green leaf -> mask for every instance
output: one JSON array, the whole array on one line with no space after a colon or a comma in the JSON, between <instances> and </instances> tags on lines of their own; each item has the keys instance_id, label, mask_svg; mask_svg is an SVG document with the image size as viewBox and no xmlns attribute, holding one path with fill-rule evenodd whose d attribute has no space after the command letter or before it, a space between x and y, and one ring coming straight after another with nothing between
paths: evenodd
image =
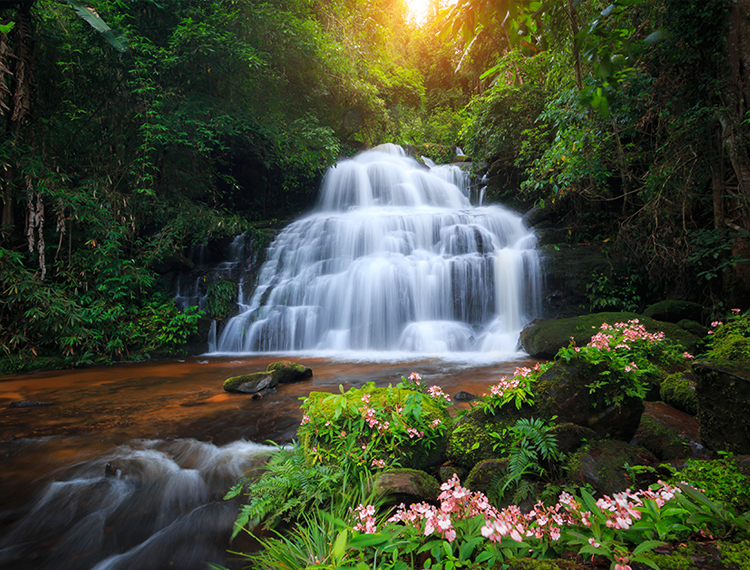
<instances>
[{"instance_id":1,"label":"green leaf","mask_svg":"<svg viewBox=\"0 0 750 570\"><path fill-rule=\"evenodd\" d=\"M103 35L108 42L117 50L121 52L127 51L127 40L123 34L111 29L98 15L94 10L86 6L77 0L65 0L75 10L78 15L96 30Z\"/></svg>"}]
</instances>

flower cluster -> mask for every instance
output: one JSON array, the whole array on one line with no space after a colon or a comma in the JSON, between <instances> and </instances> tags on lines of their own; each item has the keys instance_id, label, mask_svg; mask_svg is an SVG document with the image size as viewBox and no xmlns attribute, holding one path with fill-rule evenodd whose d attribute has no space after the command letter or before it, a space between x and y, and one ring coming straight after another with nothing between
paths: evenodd
<instances>
[{"instance_id":1,"label":"flower cluster","mask_svg":"<svg viewBox=\"0 0 750 570\"><path fill-rule=\"evenodd\" d=\"M501 378L495 385L490 386L490 391L489 395L485 394L484 408L486 413L493 413L512 400L519 409L523 403L533 404L531 384L547 368L537 363L534 368L520 367L516 369L513 376L509 378L505 376Z\"/></svg>"},{"instance_id":2,"label":"flower cluster","mask_svg":"<svg viewBox=\"0 0 750 570\"><path fill-rule=\"evenodd\" d=\"M629 350L634 343L659 344L665 342L665 336L664 332L649 333L646 329L644 325L640 324L638 319L633 319L625 323L619 322L612 326L606 323L602 324L598 333L591 338L587 346L597 348L600 350L618 350L622 349Z\"/></svg>"},{"instance_id":3,"label":"flower cluster","mask_svg":"<svg viewBox=\"0 0 750 570\"><path fill-rule=\"evenodd\" d=\"M359 504L355 510L356 516L359 520L353 528L353 530L367 534L373 534L377 532L377 527L375 517L375 509L373 505L367 505Z\"/></svg>"},{"instance_id":4,"label":"flower cluster","mask_svg":"<svg viewBox=\"0 0 750 570\"><path fill-rule=\"evenodd\" d=\"M440 386L433 385L429 387L427 391L430 396L435 399L441 399L447 403L451 402L450 397L444 392Z\"/></svg>"}]
</instances>

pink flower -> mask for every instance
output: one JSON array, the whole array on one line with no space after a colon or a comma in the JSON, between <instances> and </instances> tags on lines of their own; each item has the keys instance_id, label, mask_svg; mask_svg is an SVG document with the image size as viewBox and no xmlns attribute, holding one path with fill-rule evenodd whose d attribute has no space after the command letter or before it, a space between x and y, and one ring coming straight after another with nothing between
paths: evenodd
<instances>
[{"instance_id":1,"label":"pink flower","mask_svg":"<svg viewBox=\"0 0 750 570\"><path fill-rule=\"evenodd\" d=\"M373 459L371 463L371 466L377 468L384 469L386 465L385 461L381 459Z\"/></svg>"},{"instance_id":2,"label":"pink flower","mask_svg":"<svg viewBox=\"0 0 750 570\"><path fill-rule=\"evenodd\" d=\"M736 315L739 315L741 311L739 308L734 308L730 310L732 311L731 312Z\"/></svg>"},{"instance_id":3,"label":"pink flower","mask_svg":"<svg viewBox=\"0 0 750 570\"><path fill-rule=\"evenodd\" d=\"M304 425L310 422L311 420L310 416L306 414L304 414L301 423L301 425Z\"/></svg>"},{"instance_id":4,"label":"pink flower","mask_svg":"<svg viewBox=\"0 0 750 570\"><path fill-rule=\"evenodd\" d=\"M694 356L686 351L683 353L683 357L686 359L690 360L694 359Z\"/></svg>"}]
</instances>

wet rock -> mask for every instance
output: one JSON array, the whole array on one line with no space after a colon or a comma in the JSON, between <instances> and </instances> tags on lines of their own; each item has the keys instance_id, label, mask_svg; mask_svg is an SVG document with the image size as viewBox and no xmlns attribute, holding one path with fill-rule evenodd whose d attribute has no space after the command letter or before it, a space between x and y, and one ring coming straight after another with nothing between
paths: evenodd
<instances>
[{"instance_id":1,"label":"wet rock","mask_svg":"<svg viewBox=\"0 0 750 570\"><path fill-rule=\"evenodd\" d=\"M700 459L708 457L710 453L699 443L699 424L695 418L662 402L645 402L645 409L639 428L630 444L642 447L650 451L659 459L663 461L669 461L685 458L695 458Z\"/></svg>"},{"instance_id":2,"label":"wet rock","mask_svg":"<svg viewBox=\"0 0 750 570\"><path fill-rule=\"evenodd\" d=\"M488 459L480 462L475 465L470 472L465 481L465 486L473 491L487 494L494 480L500 479L507 473L508 467L508 459Z\"/></svg>"},{"instance_id":3,"label":"wet rock","mask_svg":"<svg viewBox=\"0 0 750 570\"><path fill-rule=\"evenodd\" d=\"M618 371L609 369L603 364L594 365L580 358L573 357L569 363L561 360L555 362L547 371L542 374L535 387L537 396L535 406L540 417L549 418L556 415L559 423L570 423L589 428L603 438L610 438L625 441L630 441L638 428L644 408L641 398L624 396L615 378ZM609 374L610 382L592 392L589 387L597 381L603 373ZM610 402L620 401L620 405L615 405Z\"/></svg>"},{"instance_id":4,"label":"wet rock","mask_svg":"<svg viewBox=\"0 0 750 570\"><path fill-rule=\"evenodd\" d=\"M459 401L472 401L477 399L477 395L464 391L458 391L454 396L454 400Z\"/></svg>"},{"instance_id":5,"label":"wet rock","mask_svg":"<svg viewBox=\"0 0 750 570\"><path fill-rule=\"evenodd\" d=\"M278 385L278 380L274 376L272 372L265 371L242 375L230 378L225 381L223 386L225 391L253 394L274 387Z\"/></svg>"},{"instance_id":6,"label":"wet rock","mask_svg":"<svg viewBox=\"0 0 750 570\"><path fill-rule=\"evenodd\" d=\"M255 394L274 388L279 384L287 384L306 380L312 377L313 373L311 369L302 365L289 361L279 361L270 364L266 371L242 375L230 378L225 381L223 385L225 391Z\"/></svg>"},{"instance_id":7,"label":"wet rock","mask_svg":"<svg viewBox=\"0 0 750 570\"><path fill-rule=\"evenodd\" d=\"M601 438L595 431L590 428L570 423L563 423L554 426L550 432L555 436L557 444L558 451L566 455L575 451L588 442L597 441Z\"/></svg>"},{"instance_id":8,"label":"wet rock","mask_svg":"<svg viewBox=\"0 0 750 570\"><path fill-rule=\"evenodd\" d=\"M378 497L387 498L388 503L397 504L403 502L408 504L426 501L431 502L436 501L441 489L436 479L423 471L411 469L391 469L379 474L376 478L374 483L375 491Z\"/></svg>"},{"instance_id":9,"label":"wet rock","mask_svg":"<svg viewBox=\"0 0 750 570\"><path fill-rule=\"evenodd\" d=\"M542 321L536 321L528 325L521 333L521 342L523 349L533 357L538 358L552 358L560 348L568 346L572 337L577 345L582 346L587 344L593 335L597 333L603 323L613 324L617 322L626 322L635 318L650 332L664 332L668 339L679 343L691 350L700 343L700 339L674 324L658 321L632 313L624 312L605 312L575 317Z\"/></svg>"},{"instance_id":10,"label":"wet rock","mask_svg":"<svg viewBox=\"0 0 750 570\"><path fill-rule=\"evenodd\" d=\"M455 474L459 479L460 481L464 481L468 473L468 471L462 467L450 465L444 465L439 468L438 473L438 477L441 482L446 482L452 478Z\"/></svg>"},{"instance_id":11,"label":"wet rock","mask_svg":"<svg viewBox=\"0 0 750 570\"><path fill-rule=\"evenodd\" d=\"M610 495L632 487L634 483L624 465L635 466L653 466L658 462L657 458L649 451L621 441L600 441L588 444L575 453L568 461L568 472L571 482L578 485L590 485L598 492Z\"/></svg>"},{"instance_id":12,"label":"wet rock","mask_svg":"<svg viewBox=\"0 0 750 570\"><path fill-rule=\"evenodd\" d=\"M698 362L692 366L697 378L696 391L698 402L698 419L700 426L700 439L702 444L715 451L728 451L738 454L750 454L750 371L726 364L718 365L706 362Z\"/></svg>"},{"instance_id":13,"label":"wet rock","mask_svg":"<svg viewBox=\"0 0 750 570\"><path fill-rule=\"evenodd\" d=\"M448 458L457 466L470 470L481 461L498 458L500 453L496 450L502 442L501 435L504 429L514 425L518 417L505 414L501 414L497 416L487 416L481 409L477 408L469 412L458 421L448 440L447 451Z\"/></svg>"},{"instance_id":14,"label":"wet rock","mask_svg":"<svg viewBox=\"0 0 750 570\"><path fill-rule=\"evenodd\" d=\"M708 333L709 329L698 322L691 320L687 319L683 319L676 323L679 327L689 332L699 338L704 338Z\"/></svg>"},{"instance_id":15,"label":"wet rock","mask_svg":"<svg viewBox=\"0 0 750 570\"><path fill-rule=\"evenodd\" d=\"M26 408L33 407L48 406L53 404L49 402L33 401L15 401L10 403L9 407L14 408Z\"/></svg>"},{"instance_id":16,"label":"wet rock","mask_svg":"<svg viewBox=\"0 0 750 570\"><path fill-rule=\"evenodd\" d=\"M279 384L283 384L294 383L306 380L313 376L313 372L311 368L289 361L280 361L269 364L267 370L273 373Z\"/></svg>"},{"instance_id":17,"label":"wet rock","mask_svg":"<svg viewBox=\"0 0 750 570\"><path fill-rule=\"evenodd\" d=\"M662 383L660 389L660 397L666 403L675 408L693 416L697 415L698 411L698 402L696 388L696 383L692 374L688 373L678 373L668 376Z\"/></svg>"}]
</instances>

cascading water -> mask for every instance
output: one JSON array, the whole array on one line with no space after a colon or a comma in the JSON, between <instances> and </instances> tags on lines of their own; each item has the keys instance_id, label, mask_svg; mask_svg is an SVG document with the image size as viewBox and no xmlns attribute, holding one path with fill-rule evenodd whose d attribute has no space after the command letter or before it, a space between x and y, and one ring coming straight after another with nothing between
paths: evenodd
<instances>
[{"instance_id":1,"label":"cascading water","mask_svg":"<svg viewBox=\"0 0 750 570\"><path fill-rule=\"evenodd\" d=\"M500 353L506 356L516 353L520 329L538 312L540 293L539 265L534 234L525 227L518 215L500 206L474 207L469 203L467 177L458 167L423 167L396 145L384 145L340 162L325 175L318 209L288 226L271 245L254 294L248 304L241 304L241 313L229 321L218 341L218 352L361 351L402 351L427 354L474 351Z\"/></svg>"}]
</instances>

